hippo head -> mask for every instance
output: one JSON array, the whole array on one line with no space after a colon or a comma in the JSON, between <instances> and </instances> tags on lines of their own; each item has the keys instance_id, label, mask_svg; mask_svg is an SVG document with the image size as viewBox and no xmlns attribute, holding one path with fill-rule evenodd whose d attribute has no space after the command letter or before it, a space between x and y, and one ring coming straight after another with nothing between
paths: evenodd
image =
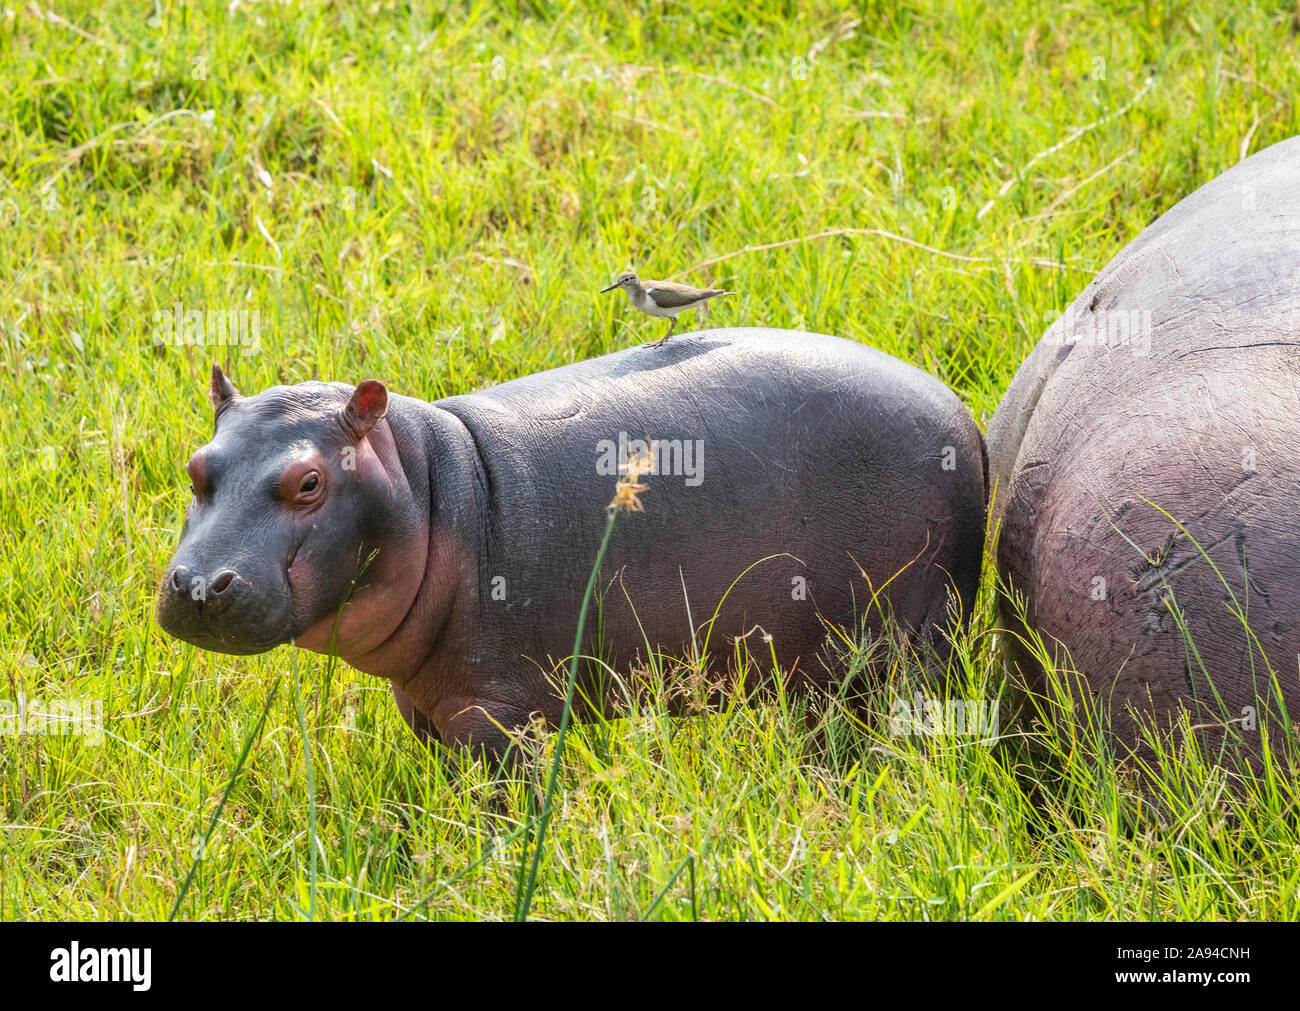
<instances>
[{"instance_id":1,"label":"hippo head","mask_svg":"<svg viewBox=\"0 0 1300 1011\"><path fill-rule=\"evenodd\" d=\"M359 570L393 521L398 491L390 474L397 456L388 424L379 427L388 409L388 393L381 383L369 379L355 388L316 382L272 388L256 396L242 398L215 364L209 391L215 410L215 434L186 464L193 492L178 547L161 581L157 610L159 624L171 635L209 650L231 654L260 653L331 624L347 598Z\"/></svg>"}]
</instances>

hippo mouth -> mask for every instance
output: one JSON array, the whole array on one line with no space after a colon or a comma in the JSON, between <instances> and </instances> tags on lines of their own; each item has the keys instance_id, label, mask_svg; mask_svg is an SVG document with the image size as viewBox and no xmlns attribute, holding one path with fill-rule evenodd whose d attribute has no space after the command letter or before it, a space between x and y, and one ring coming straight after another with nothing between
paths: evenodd
<instances>
[{"instance_id":1,"label":"hippo mouth","mask_svg":"<svg viewBox=\"0 0 1300 1011\"><path fill-rule=\"evenodd\" d=\"M250 655L266 652L293 639L306 627L294 613L292 597L287 578L281 574L279 591L259 591L252 580L231 569L220 570L207 579L195 575L187 565L178 564L170 567L160 586L157 608L158 623L168 634L206 650L233 655Z\"/></svg>"},{"instance_id":2,"label":"hippo mouth","mask_svg":"<svg viewBox=\"0 0 1300 1011\"><path fill-rule=\"evenodd\" d=\"M292 641L293 635L279 636L262 641L205 629L179 630L169 627L160 621L167 632L176 638L208 651L230 655L254 655L264 653Z\"/></svg>"}]
</instances>

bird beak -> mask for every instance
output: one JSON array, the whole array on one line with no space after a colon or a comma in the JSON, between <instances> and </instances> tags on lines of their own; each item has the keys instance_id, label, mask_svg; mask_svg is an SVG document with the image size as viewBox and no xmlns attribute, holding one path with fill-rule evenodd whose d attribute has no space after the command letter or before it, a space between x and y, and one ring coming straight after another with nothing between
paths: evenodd
<instances>
[{"instance_id":1,"label":"bird beak","mask_svg":"<svg viewBox=\"0 0 1300 1011\"><path fill-rule=\"evenodd\" d=\"M603 289L602 289L600 293L605 293L609 291L613 290L619 286L617 284L613 284Z\"/></svg>"}]
</instances>

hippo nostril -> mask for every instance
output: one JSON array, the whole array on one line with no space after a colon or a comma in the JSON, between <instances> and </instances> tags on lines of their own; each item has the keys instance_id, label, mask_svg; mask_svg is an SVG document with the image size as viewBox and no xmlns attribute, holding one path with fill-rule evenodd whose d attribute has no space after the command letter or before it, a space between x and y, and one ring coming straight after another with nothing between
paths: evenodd
<instances>
[{"instance_id":1,"label":"hippo nostril","mask_svg":"<svg viewBox=\"0 0 1300 1011\"><path fill-rule=\"evenodd\" d=\"M229 587L236 575L236 571L229 569L223 569L216 574L211 585L211 592L214 594L221 594Z\"/></svg>"}]
</instances>

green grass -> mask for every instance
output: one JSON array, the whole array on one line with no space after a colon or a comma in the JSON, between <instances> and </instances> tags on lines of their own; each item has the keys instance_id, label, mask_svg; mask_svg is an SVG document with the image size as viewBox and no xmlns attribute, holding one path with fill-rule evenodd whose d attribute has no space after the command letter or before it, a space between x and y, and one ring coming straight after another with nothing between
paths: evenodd
<instances>
[{"instance_id":1,"label":"green grass","mask_svg":"<svg viewBox=\"0 0 1300 1011\"><path fill-rule=\"evenodd\" d=\"M598 289L625 267L662 278L736 251L839 229L871 229L740 254L683 278L738 290L708 322L799 327L863 340L941 377L985 423L1029 347L1102 265L1174 202L1250 153L1300 131L1295 3L865 4L527 4L506 16L490 5L279 3L130 4L112 1L0 10L0 447L5 462L0 490L0 696L101 699L106 719L101 747L74 737L0 737L0 918L166 918L192 870L181 919L510 918L539 778L496 786L487 767L420 746L401 721L383 683L311 653L224 658L167 639L152 621L154 585L174 545L187 495L180 465L210 431L205 348L154 347L154 311L173 306L261 311L257 353L219 355L242 390L312 378L385 380L394 391L435 399L652 339L660 327ZM1300 853L1292 795L1276 780L1237 797L1198 755L1174 752L1159 769L1160 817L1112 768L1104 741L1076 720L1018 721L997 745L890 735L886 714L859 726L836 710L810 731L798 699L673 721L653 704L620 721L570 730L531 907L534 918L1294 919L1300 916ZM950 693L995 699L1008 687L991 651L990 575ZM940 256L878 234L885 231L967 259ZM906 669L880 691L910 692ZM543 771L554 739L536 743Z\"/></svg>"}]
</instances>

